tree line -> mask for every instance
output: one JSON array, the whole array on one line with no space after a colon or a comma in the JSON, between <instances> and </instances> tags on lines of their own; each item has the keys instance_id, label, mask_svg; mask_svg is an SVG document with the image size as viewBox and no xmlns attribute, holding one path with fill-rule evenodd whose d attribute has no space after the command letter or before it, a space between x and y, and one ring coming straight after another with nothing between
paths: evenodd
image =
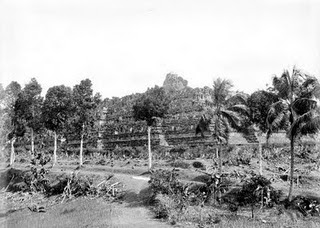
<instances>
[{"instance_id":1,"label":"tree line","mask_svg":"<svg viewBox=\"0 0 320 228\"><path fill-rule=\"evenodd\" d=\"M69 135L76 137L80 140L80 165L82 165L83 142L86 138L90 137L89 133L93 128L98 116L97 109L101 102L101 96L99 93L93 94L92 82L88 79L83 80L72 88L63 85L50 87L45 96L41 97L42 87L34 77L22 88L18 82L12 81L5 89L1 86L0 96L1 100L1 137L2 145L11 144L10 162L10 166L13 165L15 156L14 149L14 144L18 137L26 137L30 139L31 149L31 154L35 153L34 145L35 135L43 135L45 131L50 131L54 137L53 166L57 163L57 140L58 136L62 137Z\"/></svg>"},{"instance_id":2,"label":"tree line","mask_svg":"<svg viewBox=\"0 0 320 228\"><path fill-rule=\"evenodd\" d=\"M272 134L277 131L285 130L290 141L290 180L289 201L292 197L294 165L294 151L295 143L304 135L312 135L318 132L320 128L320 114L318 104L320 97L320 86L317 78L307 74L301 70L294 68L290 74L287 69L279 76L272 76L272 86L264 90L258 90L249 95L241 92L234 92L232 83L228 80L219 78L215 80L210 94L212 99L204 103L201 117L195 133L202 133L209 130L214 142L219 145L216 151L219 159L219 175L222 173L221 151L223 146L228 145L231 129L241 132L243 135L254 134L258 137L260 172L262 176L262 148L260 140L262 133L266 133L267 145ZM82 166L83 148L83 142L90 137L90 133L95 129L95 123L98 117L98 111L102 104L100 93L93 94L92 83L89 79L83 80L72 88L62 85L49 88L45 97L41 97L42 88L34 77L22 89L18 82L11 82L5 89L0 86L1 110L1 140L11 143L10 166L14 161L14 144L17 138L26 135L30 138L31 152L34 153L34 135L40 135L45 131L50 131L54 139L53 166L57 161L57 136L72 135L80 140L79 162ZM163 88L156 86L139 95L133 105L131 114L134 119L145 121L148 127L149 170L152 168L152 159L150 136L151 128L157 117L163 118L167 114L170 102L170 98Z\"/></svg>"}]
</instances>

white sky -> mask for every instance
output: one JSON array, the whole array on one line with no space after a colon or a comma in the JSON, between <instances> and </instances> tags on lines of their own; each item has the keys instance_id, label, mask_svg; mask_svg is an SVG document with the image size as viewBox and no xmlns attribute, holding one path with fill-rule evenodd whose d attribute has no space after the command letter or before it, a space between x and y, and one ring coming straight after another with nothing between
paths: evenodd
<instances>
[{"instance_id":1,"label":"white sky","mask_svg":"<svg viewBox=\"0 0 320 228\"><path fill-rule=\"evenodd\" d=\"M251 92L270 83L272 74L279 74L286 68L292 68L293 64L319 77L320 73L320 1L296 0L233 0L100 0L0 0L0 82L5 86L14 79L23 85L35 76L45 91L51 86L63 84L73 86L88 77L92 80L95 92L100 92L104 97L121 96L144 91L149 87L162 84L167 73L174 72L188 80L191 87L211 86L214 78L221 77L231 79L238 90Z\"/></svg>"}]
</instances>

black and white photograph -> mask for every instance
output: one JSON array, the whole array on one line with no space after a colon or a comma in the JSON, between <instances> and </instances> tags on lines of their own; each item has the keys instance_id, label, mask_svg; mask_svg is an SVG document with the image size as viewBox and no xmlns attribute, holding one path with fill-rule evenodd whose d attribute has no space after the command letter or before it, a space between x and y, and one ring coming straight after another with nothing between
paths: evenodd
<instances>
[{"instance_id":1,"label":"black and white photograph","mask_svg":"<svg viewBox=\"0 0 320 228\"><path fill-rule=\"evenodd\" d=\"M0 227L7 228L253 228L320 228L320 0L0 0Z\"/></svg>"}]
</instances>

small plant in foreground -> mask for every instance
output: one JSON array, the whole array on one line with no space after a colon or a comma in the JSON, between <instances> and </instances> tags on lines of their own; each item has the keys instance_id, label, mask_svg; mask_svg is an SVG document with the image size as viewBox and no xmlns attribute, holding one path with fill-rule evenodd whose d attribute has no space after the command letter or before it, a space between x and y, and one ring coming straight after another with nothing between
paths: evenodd
<instances>
[{"instance_id":1,"label":"small plant in foreground","mask_svg":"<svg viewBox=\"0 0 320 228\"><path fill-rule=\"evenodd\" d=\"M23 178L29 191L38 192L45 192L48 190L49 186L49 180L47 176L48 170L44 167L50 160L50 156L47 155L42 152L40 152L35 155L33 159L31 159L31 167L29 172L26 172Z\"/></svg>"}]
</instances>

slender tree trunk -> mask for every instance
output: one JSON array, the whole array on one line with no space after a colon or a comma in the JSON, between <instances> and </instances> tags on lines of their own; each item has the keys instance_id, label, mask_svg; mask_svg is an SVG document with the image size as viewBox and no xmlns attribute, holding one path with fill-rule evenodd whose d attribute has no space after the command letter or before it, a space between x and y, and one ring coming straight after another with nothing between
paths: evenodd
<instances>
[{"instance_id":1,"label":"slender tree trunk","mask_svg":"<svg viewBox=\"0 0 320 228\"><path fill-rule=\"evenodd\" d=\"M152 166L152 159L151 144L151 126L148 126L148 154L149 164L148 168L149 166L149 171L151 170Z\"/></svg>"},{"instance_id":2,"label":"slender tree trunk","mask_svg":"<svg viewBox=\"0 0 320 228\"><path fill-rule=\"evenodd\" d=\"M253 219L254 217L254 204L251 204L251 213Z\"/></svg>"},{"instance_id":3,"label":"slender tree trunk","mask_svg":"<svg viewBox=\"0 0 320 228\"><path fill-rule=\"evenodd\" d=\"M54 132L54 144L53 159L53 167L57 162L57 153L56 155L57 151L57 134L55 130Z\"/></svg>"},{"instance_id":4,"label":"slender tree trunk","mask_svg":"<svg viewBox=\"0 0 320 228\"><path fill-rule=\"evenodd\" d=\"M292 198L293 187L294 181L293 174L294 176L294 137L291 137L290 142L290 153L291 157L290 164L290 185L288 197L289 202L291 202Z\"/></svg>"},{"instance_id":5,"label":"slender tree trunk","mask_svg":"<svg viewBox=\"0 0 320 228\"><path fill-rule=\"evenodd\" d=\"M218 166L218 171L220 178L222 174L222 144L220 141L219 146L219 151Z\"/></svg>"},{"instance_id":6,"label":"slender tree trunk","mask_svg":"<svg viewBox=\"0 0 320 228\"><path fill-rule=\"evenodd\" d=\"M221 183L222 169L222 144L220 141L219 146L219 159L218 163L219 161L218 168L219 180L217 188L218 196L218 200L220 204L221 202L222 194L220 186L221 186L221 185L220 181Z\"/></svg>"},{"instance_id":7,"label":"slender tree trunk","mask_svg":"<svg viewBox=\"0 0 320 228\"><path fill-rule=\"evenodd\" d=\"M84 165L83 164L83 133L81 134L80 149L80 166Z\"/></svg>"},{"instance_id":8,"label":"slender tree trunk","mask_svg":"<svg viewBox=\"0 0 320 228\"><path fill-rule=\"evenodd\" d=\"M263 168L262 163L262 145L260 141L261 140L258 141L259 145L258 143L259 158L259 173L262 177L263 174L263 171L262 166Z\"/></svg>"},{"instance_id":9,"label":"slender tree trunk","mask_svg":"<svg viewBox=\"0 0 320 228\"><path fill-rule=\"evenodd\" d=\"M10 162L10 166L12 166L14 162L15 158L14 144L16 139L14 136L11 140L11 147Z\"/></svg>"},{"instance_id":10,"label":"slender tree trunk","mask_svg":"<svg viewBox=\"0 0 320 228\"><path fill-rule=\"evenodd\" d=\"M31 153L34 154L34 132L32 128L31 129Z\"/></svg>"}]
</instances>

